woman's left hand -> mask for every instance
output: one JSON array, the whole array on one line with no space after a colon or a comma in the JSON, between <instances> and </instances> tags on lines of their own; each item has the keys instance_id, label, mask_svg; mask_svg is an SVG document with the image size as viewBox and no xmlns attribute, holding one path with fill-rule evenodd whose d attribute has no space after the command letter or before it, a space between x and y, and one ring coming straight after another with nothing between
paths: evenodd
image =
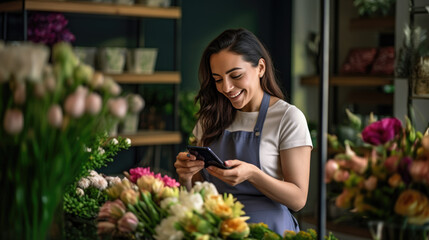
<instances>
[{"instance_id":1,"label":"woman's left hand","mask_svg":"<svg viewBox=\"0 0 429 240\"><path fill-rule=\"evenodd\" d=\"M255 165L238 160L229 160L225 162L226 166L231 167L230 169L223 169L212 166L208 167L207 169L210 174L216 177L230 185L234 186L243 182L250 179L255 172L259 170Z\"/></svg>"}]
</instances>

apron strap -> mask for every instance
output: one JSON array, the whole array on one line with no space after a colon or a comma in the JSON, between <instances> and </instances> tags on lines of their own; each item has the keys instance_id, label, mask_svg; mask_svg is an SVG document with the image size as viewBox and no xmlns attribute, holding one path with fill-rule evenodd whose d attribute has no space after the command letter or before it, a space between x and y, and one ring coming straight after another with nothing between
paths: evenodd
<instances>
[{"instance_id":1,"label":"apron strap","mask_svg":"<svg viewBox=\"0 0 429 240\"><path fill-rule=\"evenodd\" d=\"M258 116L257 122L256 122L254 130L255 136L259 137L261 134L263 126L266 116L269 105L270 99L270 95L265 92L264 93L263 98L261 104Z\"/></svg>"}]
</instances>

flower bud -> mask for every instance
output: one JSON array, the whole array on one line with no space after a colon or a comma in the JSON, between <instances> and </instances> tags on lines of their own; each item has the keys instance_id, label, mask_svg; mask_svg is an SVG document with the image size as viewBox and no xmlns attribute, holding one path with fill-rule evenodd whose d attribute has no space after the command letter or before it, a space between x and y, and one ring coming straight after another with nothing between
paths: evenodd
<instances>
[{"instance_id":1,"label":"flower bud","mask_svg":"<svg viewBox=\"0 0 429 240\"><path fill-rule=\"evenodd\" d=\"M104 82L104 78L103 74L99 72L95 72L92 77L90 84L94 89L97 89L102 86Z\"/></svg>"},{"instance_id":2,"label":"flower bud","mask_svg":"<svg viewBox=\"0 0 429 240\"><path fill-rule=\"evenodd\" d=\"M330 182L333 177L335 173L339 168L339 166L337 162L335 160L331 159L329 160L328 160L326 164L325 171L326 171L325 182Z\"/></svg>"},{"instance_id":3,"label":"flower bud","mask_svg":"<svg viewBox=\"0 0 429 240\"><path fill-rule=\"evenodd\" d=\"M79 188L76 188L76 194L80 197L81 197L85 194L84 193L83 189Z\"/></svg>"},{"instance_id":4,"label":"flower bud","mask_svg":"<svg viewBox=\"0 0 429 240\"><path fill-rule=\"evenodd\" d=\"M137 203L138 199L139 193L135 191L132 189L126 189L121 193L120 198L125 204L129 204L134 205Z\"/></svg>"},{"instance_id":5,"label":"flower bud","mask_svg":"<svg viewBox=\"0 0 429 240\"><path fill-rule=\"evenodd\" d=\"M6 132L11 135L17 134L21 132L23 128L24 122L24 117L22 111L19 109L7 109L5 113L3 125Z\"/></svg>"},{"instance_id":6,"label":"flower bud","mask_svg":"<svg viewBox=\"0 0 429 240\"><path fill-rule=\"evenodd\" d=\"M130 112L134 113L138 113L140 111L144 108L145 103L143 99L140 95L136 94L129 94L127 98L130 111Z\"/></svg>"},{"instance_id":7,"label":"flower bud","mask_svg":"<svg viewBox=\"0 0 429 240\"><path fill-rule=\"evenodd\" d=\"M48 113L48 121L51 126L59 128L60 127L61 127L63 120L63 115L61 107L57 104L50 106Z\"/></svg>"},{"instance_id":8,"label":"flower bud","mask_svg":"<svg viewBox=\"0 0 429 240\"><path fill-rule=\"evenodd\" d=\"M115 99L110 99L108 102L109 109L112 115L118 118L122 118L126 116L128 106L127 105L127 101L123 98L119 98Z\"/></svg>"},{"instance_id":9,"label":"flower bud","mask_svg":"<svg viewBox=\"0 0 429 240\"><path fill-rule=\"evenodd\" d=\"M365 189L367 189L369 191L373 191L377 186L377 178L374 176L370 176L369 178L364 181L364 185Z\"/></svg>"},{"instance_id":10,"label":"flower bud","mask_svg":"<svg viewBox=\"0 0 429 240\"><path fill-rule=\"evenodd\" d=\"M102 105L102 99L100 95L96 93L90 93L86 98L85 104L86 110L86 112L92 115L96 115L97 114L101 111Z\"/></svg>"},{"instance_id":11,"label":"flower bud","mask_svg":"<svg viewBox=\"0 0 429 240\"><path fill-rule=\"evenodd\" d=\"M134 214L130 212L126 212L118 222L118 227L119 231L124 232L130 232L135 231L139 222L137 218Z\"/></svg>"},{"instance_id":12,"label":"flower bud","mask_svg":"<svg viewBox=\"0 0 429 240\"><path fill-rule=\"evenodd\" d=\"M85 95L80 92L76 91L76 92L71 94L66 98L65 103L65 112L75 118L78 118L82 116L85 110Z\"/></svg>"},{"instance_id":13,"label":"flower bud","mask_svg":"<svg viewBox=\"0 0 429 240\"><path fill-rule=\"evenodd\" d=\"M97 235L101 235L108 234L112 233L115 229L116 228L115 224L107 221L102 221L97 223Z\"/></svg>"}]
</instances>

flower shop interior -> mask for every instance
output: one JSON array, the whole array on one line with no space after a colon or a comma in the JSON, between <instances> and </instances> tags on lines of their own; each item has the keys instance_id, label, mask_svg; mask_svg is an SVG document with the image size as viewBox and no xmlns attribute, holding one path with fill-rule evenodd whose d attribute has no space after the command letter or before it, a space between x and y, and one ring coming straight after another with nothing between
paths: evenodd
<instances>
[{"instance_id":1,"label":"flower shop interior","mask_svg":"<svg viewBox=\"0 0 429 240\"><path fill-rule=\"evenodd\" d=\"M1 168L0 181L6 194L2 196L1 239L246 239L333 239L359 240L372 239L429 239L429 77L429 0L264 0L220 0L214 1L178 0L1 0L0 5L0 66ZM301 238L291 233L273 234L261 225L249 225L245 231L226 234L224 228L203 232L192 218L174 225L174 219L159 203L161 196L157 180L161 181L164 195L186 197L179 190L174 164L177 155L191 143L199 104L194 101L199 89L198 70L201 56L207 44L224 30L231 28L246 28L255 34L267 48L273 60L277 77L287 101L301 109L307 120L313 146L311 155L310 180L307 202L303 209L293 213L303 231ZM201 214L199 222L221 225L216 218ZM381 140L367 135L380 131L392 133L392 137L382 135ZM224 196L225 203L233 209L241 209L238 203ZM211 192L210 186L198 185L200 193ZM107 218L116 215L115 221L101 221L100 216ZM138 196L135 189L149 187ZM151 176L150 180L141 180L140 176ZM116 200L126 198L128 205ZM64 104L64 117L59 103Z\"/></svg>"}]
</instances>

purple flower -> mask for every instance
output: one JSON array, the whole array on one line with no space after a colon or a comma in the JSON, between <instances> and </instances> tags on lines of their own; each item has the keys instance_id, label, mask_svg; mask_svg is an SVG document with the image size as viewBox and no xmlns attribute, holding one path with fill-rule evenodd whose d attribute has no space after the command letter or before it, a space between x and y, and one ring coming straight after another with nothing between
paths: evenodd
<instances>
[{"instance_id":1,"label":"purple flower","mask_svg":"<svg viewBox=\"0 0 429 240\"><path fill-rule=\"evenodd\" d=\"M379 121L373 123L367 126L362 132L362 137L364 142L369 143L374 145L378 145L383 144L393 139L396 135L400 133L402 129L402 125L400 121L396 118L386 118Z\"/></svg>"}]
</instances>

